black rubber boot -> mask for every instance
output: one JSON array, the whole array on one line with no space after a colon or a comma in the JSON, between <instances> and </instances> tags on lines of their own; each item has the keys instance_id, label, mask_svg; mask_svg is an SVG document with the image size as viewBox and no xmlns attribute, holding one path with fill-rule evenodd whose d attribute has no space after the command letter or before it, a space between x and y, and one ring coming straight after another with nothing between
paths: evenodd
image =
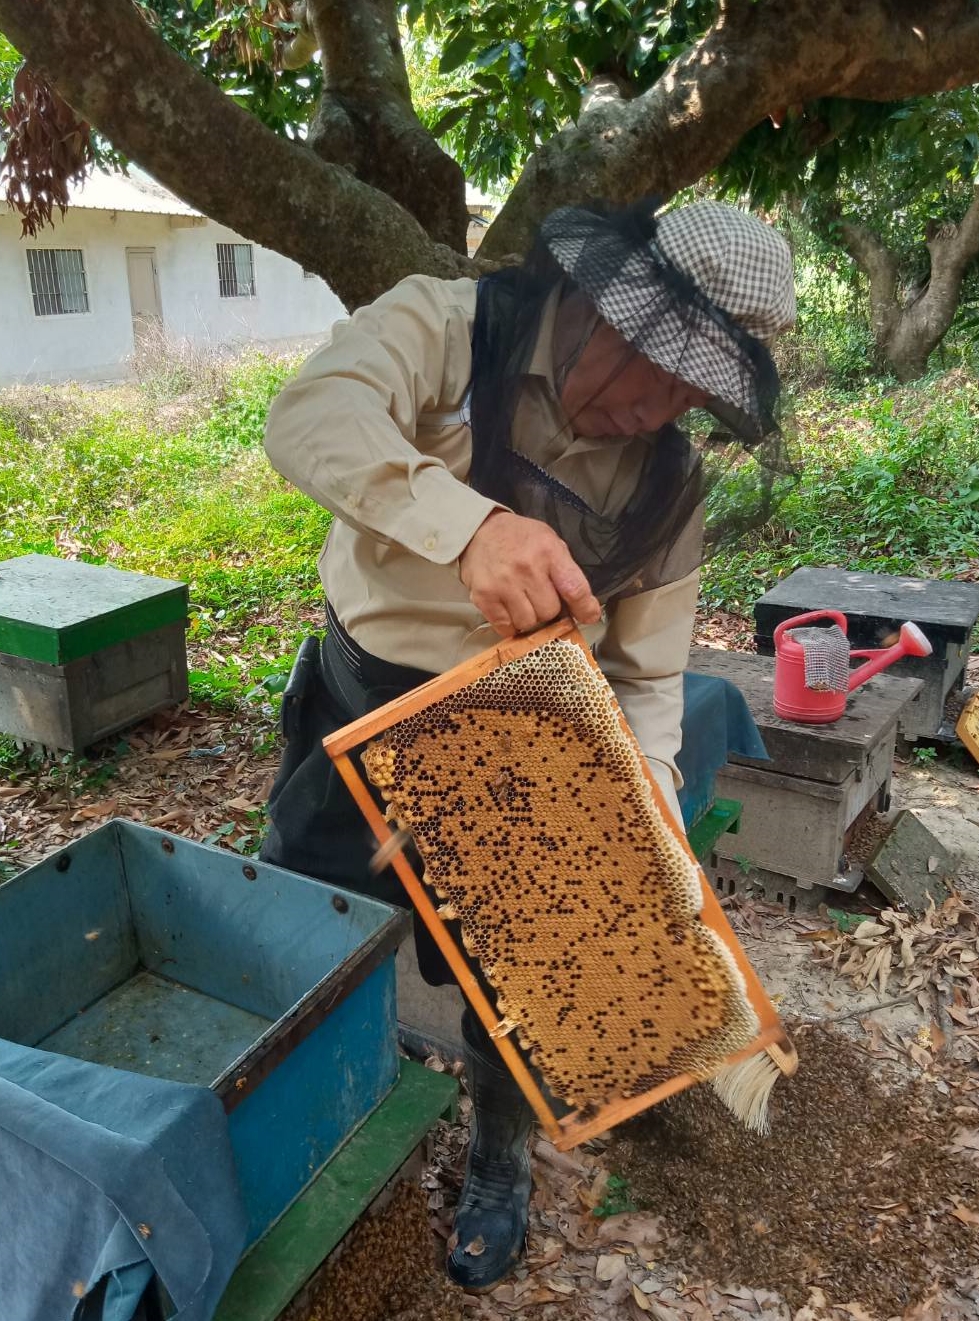
<instances>
[{"instance_id":1,"label":"black rubber boot","mask_svg":"<svg viewBox=\"0 0 979 1321\"><path fill-rule=\"evenodd\" d=\"M533 1113L488 1036L467 1011L463 1021L464 1059L473 1107L473 1121L465 1180L455 1216L453 1246L446 1263L449 1277L465 1289L478 1293L492 1288L510 1272L524 1252L532 1181L528 1141L533 1123Z\"/></svg>"}]
</instances>

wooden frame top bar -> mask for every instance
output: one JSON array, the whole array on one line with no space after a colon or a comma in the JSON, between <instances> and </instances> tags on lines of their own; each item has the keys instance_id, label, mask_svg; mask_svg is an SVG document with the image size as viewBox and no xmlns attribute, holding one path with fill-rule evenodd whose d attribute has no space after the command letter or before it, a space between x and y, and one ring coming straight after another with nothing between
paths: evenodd
<instances>
[{"instance_id":1,"label":"wooden frame top bar","mask_svg":"<svg viewBox=\"0 0 979 1321\"><path fill-rule=\"evenodd\" d=\"M579 639L574 621L565 617L533 634L500 641L497 645L454 667L410 692L351 723L324 740L324 748L331 757L347 752L401 720L405 719L500 667L559 638Z\"/></svg>"}]
</instances>

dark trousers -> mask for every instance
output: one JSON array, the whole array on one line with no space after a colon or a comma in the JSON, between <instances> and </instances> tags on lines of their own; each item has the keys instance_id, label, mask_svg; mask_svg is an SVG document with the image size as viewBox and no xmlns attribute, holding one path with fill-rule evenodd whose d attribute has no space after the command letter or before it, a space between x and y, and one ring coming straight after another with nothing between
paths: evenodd
<instances>
[{"instance_id":1,"label":"dark trousers","mask_svg":"<svg viewBox=\"0 0 979 1321\"><path fill-rule=\"evenodd\" d=\"M332 617L326 639L310 638L303 645L283 701L283 731L287 740L282 762L269 798L270 826L260 854L262 860L402 907L410 907L410 901L391 867L374 876L369 864L378 844L321 743L327 735L433 677L430 673L382 661L359 648ZM422 920L415 914L415 942L420 972L431 986L447 984L456 980ZM415 858L415 871L422 874Z\"/></svg>"}]
</instances>

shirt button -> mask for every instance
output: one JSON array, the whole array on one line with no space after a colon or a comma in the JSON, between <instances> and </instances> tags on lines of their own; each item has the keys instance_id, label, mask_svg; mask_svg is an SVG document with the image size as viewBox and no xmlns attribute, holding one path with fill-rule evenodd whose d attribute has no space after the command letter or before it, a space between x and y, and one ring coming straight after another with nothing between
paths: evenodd
<instances>
[{"instance_id":1,"label":"shirt button","mask_svg":"<svg viewBox=\"0 0 979 1321\"><path fill-rule=\"evenodd\" d=\"M425 550L432 551L436 548L438 541L437 535L428 535L423 543Z\"/></svg>"},{"instance_id":2,"label":"shirt button","mask_svg":"<svg viewBox=\"0 0 979 1321\"><path fill-rule=\"evenodd\" d=\"M354 510L358 508L361 502L360 497L352 494L347 496L344 503L349 510Z\"/></svg>"}]
</instances>

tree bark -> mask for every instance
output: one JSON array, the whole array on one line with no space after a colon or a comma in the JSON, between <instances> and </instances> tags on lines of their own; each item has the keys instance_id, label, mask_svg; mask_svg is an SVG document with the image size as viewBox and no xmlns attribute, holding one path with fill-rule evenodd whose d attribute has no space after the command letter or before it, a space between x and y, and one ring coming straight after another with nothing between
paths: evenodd
<instances>
[{"instance_id":1,"label":"tree bark","mask_svg":"<svg viewBox=\"0 0 979 1321\"><path fill-rule=\"evenodd\" d=\"M870 229L845 219L839 225L840 240L869 281L872 330L878 353L902 383L924 375L929 357L949 329L957 309L963 280L971 262L979 255L979 189L975 190L966 214L960 223L935 226L927 241L930 257L930 275L924 290L908 301L900 300L897 258Z\"/></svg>"},{"instance_id":2,"label":"tree bark","mask_svg":"<svg viewBox=\"0 0 979 1321\"><path fill-rule=\"evenodd\" d=\"M828 96L891 101L979 81L979 5L952 0L719 0L717 20L697 45L678 59L648 92L631 100L597 102L571 127L554 136L536 152L480 247L487 257L526 249L538 220L555 207L591 197L627 203L653 193L666 197L698 180L726 158L746 132L769 115L778 119L786 106Z\"/></svg>"},{"instance_id":3,"label":"tree bark","mask_svg":"<svg viewBox=\"0 0 979 1321\"><path fill-rule=\"evenodd\" d=\"M73 109L183 200L211 218L319 273L349 307L364 303L411 272L426 271L449 279L475 270L462 254L432 240L415 218L389 196L360 181L342 166L321 160L307 148L277 137L166 46L127 0L0 0L0 28L17 49L52 82Z\"/></svg>"},{"instance_id":4,"label":"tree bark","mask_svg":"<svg viewBox=\"0 0 979 1321\"><path fill-rule=\"evenodd\" d=\"M432 238L465 253L468 223L463 172L421 124L414 111L393 0L307 0L307 18L322 52L325 89L310 130L309 145L323 159L347 166L356 176L395 199L416 217Z\"/></svg>"}]
</instances>

